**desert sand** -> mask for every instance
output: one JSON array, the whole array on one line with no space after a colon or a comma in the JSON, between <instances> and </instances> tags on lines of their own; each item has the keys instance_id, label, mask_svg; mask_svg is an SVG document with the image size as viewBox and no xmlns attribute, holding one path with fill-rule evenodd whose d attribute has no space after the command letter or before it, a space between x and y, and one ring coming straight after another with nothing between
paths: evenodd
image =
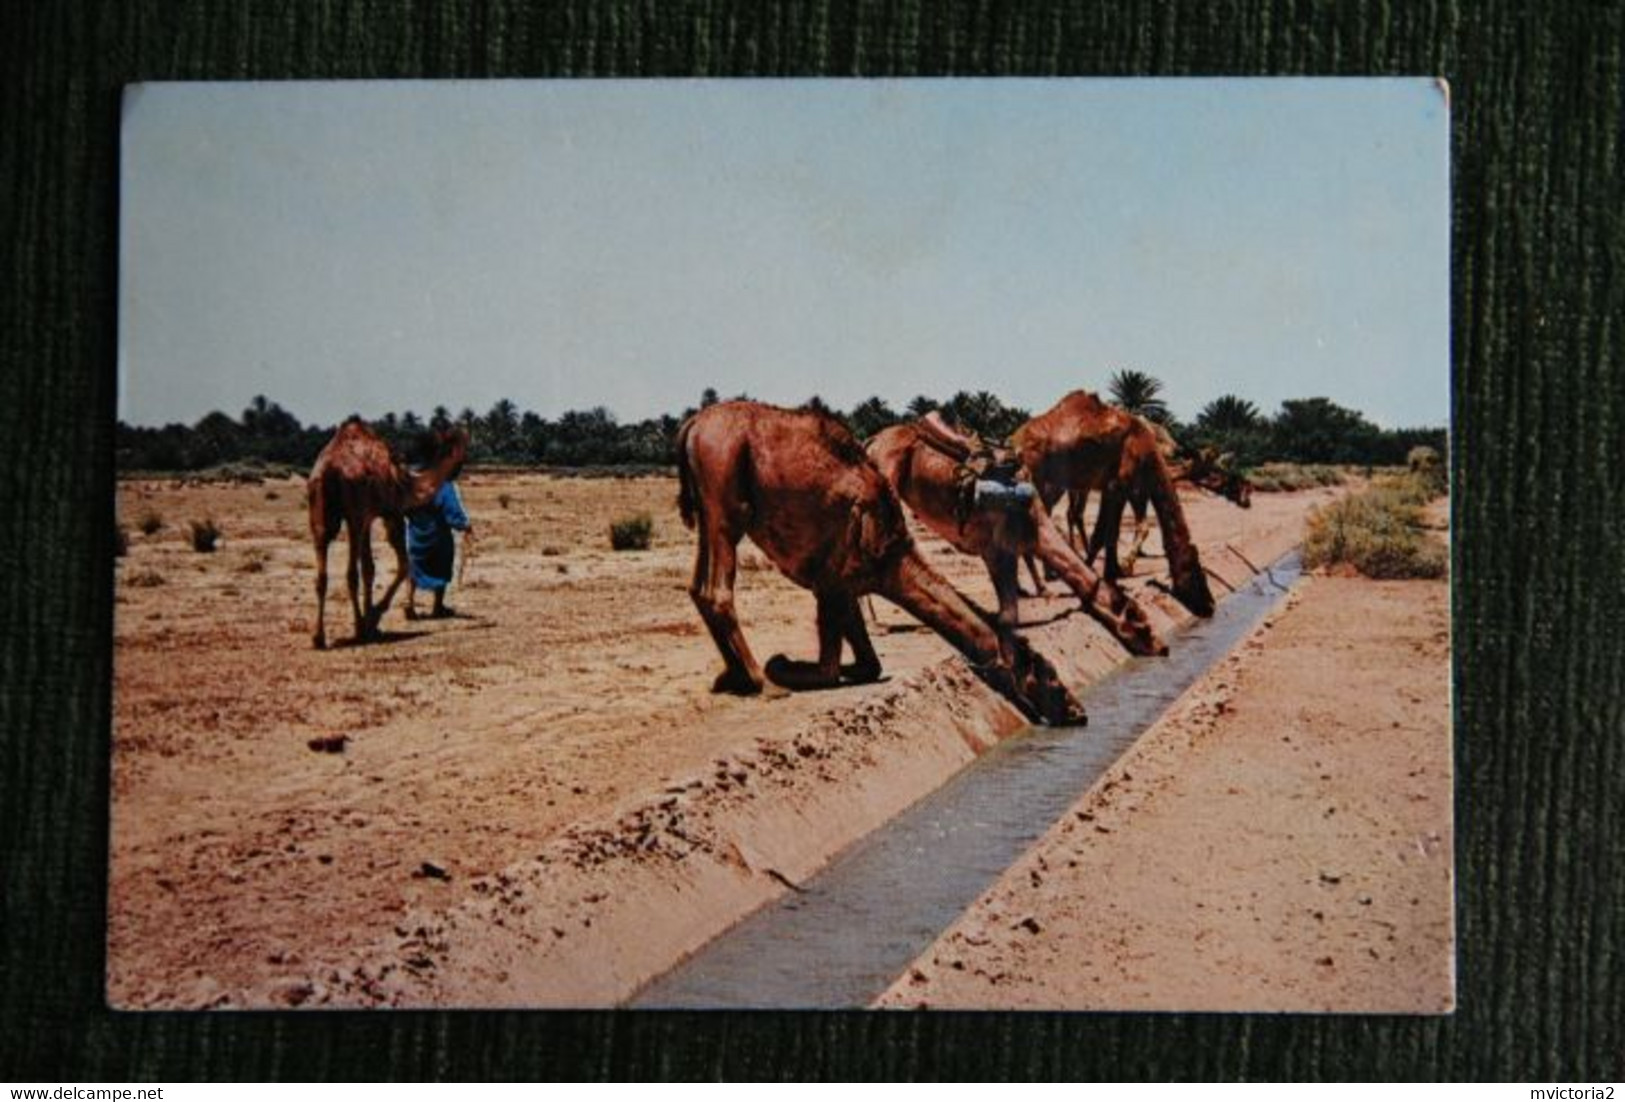
<instances>
[{"instance_id":1,"label":"desert sand","mask_svg":"<svg viewBox=\"0 0 1625 1102\"><path fill-rule=\"evenodd\" d=\"M120 482L118 516L132 530L130 553L117 561L108 999L119 1007L611 1005L951 776L992 743L1023 726L1014 710L975 679L946 644L879 600L875 638L889 677L880 684L770 699L718 697L707 691L720 662L686 593L694 544L675 512L673 478L580 479L470 471L462 485L478 534L451 620L409 623L392 610L384 643L312 651L313 573L302 480L192 485L170 480ZM1335 490L1257 496L1250 511L1192 492L1185 504L1206 565L1234 584L1296 542L1305 513ZM747 549L737 598L745 630L760 659L780 650L805 658L814 647L813 600ZM1032 638L1077 685L1121 661L1122 651L1052 586L1051 598L1023 602ZM993 596L981 565L922 535L928 559L985 606ZM646 553L609 550L608 521L637 510L654 516L654 543ZM340 542L333 549L328 631L341 644L351 632ZM1162 560L1145 558L1132 585L1165 629L1185 614L1147 584ZM187 522L208 516L225 531L219 550L201 555L183 537ZM163 524L149 535L137 527L148 514ZM380 587L393 565L380 549Z\"/></svg>"}]
</instances>

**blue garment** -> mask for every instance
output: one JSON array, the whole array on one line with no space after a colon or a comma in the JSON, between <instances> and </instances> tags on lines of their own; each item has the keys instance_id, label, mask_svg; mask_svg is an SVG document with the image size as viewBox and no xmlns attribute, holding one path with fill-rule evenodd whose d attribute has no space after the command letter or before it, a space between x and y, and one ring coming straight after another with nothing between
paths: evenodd
<instances>
[{"instance_id":1,"label":"blue garment","mask_svg":"<svg viewBox=\"0 0 1625 1102\"><path fill-rule=\"evenodd\" d=\"M449 481L443 483L433 499L425 505L406 514L406 539L413 584L419 588L434 591L444 590L452 579L455 551L452 530L468 530L470 523L454 484Z\"/></svg>"}]
</instances>

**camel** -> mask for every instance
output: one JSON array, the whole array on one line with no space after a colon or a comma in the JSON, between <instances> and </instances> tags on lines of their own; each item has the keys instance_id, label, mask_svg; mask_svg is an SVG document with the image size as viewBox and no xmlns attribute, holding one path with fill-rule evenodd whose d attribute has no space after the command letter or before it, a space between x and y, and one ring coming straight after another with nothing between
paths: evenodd
<instances>
[{"instance_id":1,"label":"camel","mask_svg":"<svg viewBox=\"0 0 1625 1102\"><path fill-rule=\"evenodd\" d=\"M879 680L882 670L857 601L871 592L885 597L928 625L966 657L977 674L1032 721L1053 724L1084 723L1084 711L1045 658L1018 639L1006 651L985 613L957 591L927 564L912 541L896 494L849 431L829 415L813 410L790 411L749 400L714 404L685 421L678 431L679 509L685 524L698 532L697 556L690 593L726 665L712 691L749 695L763 692L765 679L786 690L811 690ZM811 663L776 655L760 668L746 642L733 606L738 544L747 535L787 577L816 595L819 658ZM843 643L851 648L855 662L841 665Z\"/></svg>"},{"instance_id":2,"label":"camel","mask_svg":"<svg viewBox=\"0 0 1625 1102\"><path fill-rule=\"evenodd\" d=\"M1187 449L1177 442L1164 425L1136 416L1137 420L1153 434L1173 481L1187 483L1224 497L1244 509L1250 508L1251 483L1232 468L1227 459L1212 448ZM1081 485L1067 494L1067 539L1082 550L1090 567L1105 545L1105 534L1108 529L1104 511L1097 517L1094 533L1085 540L1083 517L1091 487ZM1124 573L1132 573L1133 563L1149 534L1147 519L1148 497L1145 485L1141 485L1128 494L1126 502L1135 515L1135 535L1130 551L1120 564ZM1112 531L1120 529L1122 504L1118 504L1116 517L1110 526ZM1115 543L1107 551L1108 561L1116 551Z\"/></svg>"},{"instance_id":3,"label":"camel","mask_svg":"<svg viewBox=\"0 0 1625 1102\"><path fill-rule=\"evenodd\" d=\"M1105 578L1115 582L1122 574L1116 550L1122 507L1125 501L1144 495L1156 509L1167 551L1174 596L1198 617L1211 616L1216 606L1187 525L1171 473L1152 432L1143 420L1106 403L1088 391L1072 391L1053 407L1022 425L1012 437L1011 444L1023 467L1030 472L1046 512L1065 494L1100 489L1102 494L1100 535L1106 550Z\"/></svg>"},{"instance_id":4,"label":"camel","mask_svg":"<svg viewBox=\"0 0 1625 1102\"><path fill-rule=\"evenodd\" d=\"M990 447L954 432L934 412L917 422L894 425L874 435L866 444L866 452L896 492L924 525L962 552L983 558L998 594L1000 631L1010 635L1017 625L1017 567L1022 559L1040 558L1075 592L1087 614L1104 625L1127 650L1138 655L1165 655L1168 651L1137 604L1116 586L1105 583L1080 559L1052 522L1036 494L1013 498L1010 507L989 506L966 508L963 500L965 463L978 450L986 449L993 466L1011 466L1009 449ZM1026 471L1013 472L1019 482L1027 481Z\"/></svg>"},{"instance_id":5,"label":"camel","mask_svg":"<svg viewBox=\"0 0 1625 1102\"><path fill-rule=\"evenodd\" d=\"M357 416L345 421L319 455L307 482L310 528L315 546L317 617L312 643L317 650L326 648L325 601L327 586L327 550L342 526L348 530L347 586L356 626L356 641L373 638L396 592L409 575L403 518L406 512L429 502L446 479L453 477L466 458L467 434L462 428L434 433L425 468L409 472L384 441ZM371 548L371 529L374 518L382 519L389 542L396 555L396 573L377 605L371 600L375 570Z\"/></svg>"}]
</instances>

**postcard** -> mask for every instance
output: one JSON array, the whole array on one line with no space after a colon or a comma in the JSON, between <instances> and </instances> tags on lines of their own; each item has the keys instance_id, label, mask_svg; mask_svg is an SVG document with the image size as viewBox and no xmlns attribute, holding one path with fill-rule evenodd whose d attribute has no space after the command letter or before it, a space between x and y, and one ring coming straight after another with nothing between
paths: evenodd
<instances>
[{"instance_id":1,"label":"postcard","mask_svg":"<svg viewBox=\"0 0 1625 1102\"><path fill-rule=\"evenodd\" d=\"M120 1009L706 1007L1448 1013L1454 1006L1449 499L1449 110L1437 80L1083 80L569 81L143 84L126 89L122 130L112 787L107 998Z\"/></svg>"}]
</instances>

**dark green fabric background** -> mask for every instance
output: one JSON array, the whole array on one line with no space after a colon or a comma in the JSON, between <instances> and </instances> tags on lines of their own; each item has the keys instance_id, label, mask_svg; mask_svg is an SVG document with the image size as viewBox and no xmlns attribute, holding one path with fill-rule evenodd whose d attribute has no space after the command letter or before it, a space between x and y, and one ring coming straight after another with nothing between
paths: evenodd
<instances>
[{"instance_id":1,"label":"dark green fabric background","mask_svg":"<svg viewBox=\"0 0 1625 1102\"><path fill-rule=\"evenodd\" d=\"M1320 4L1305 2L1038 4L902 1L867 4L413 2L409 0L7 3L0 15L4 125L1 135L0 437L6 521L0 528L0 892L0 1080L384 1077L734 1077L1497 1078L1570 1082L1625 1078L1625 644L1622 500L1625 181L1622 5L1570 3L1552 15L1515 3ZM112 1014L101 1008L109 735L111 448L114 396L119 89L138 79L467 76L1267 73L1445 74L1454 86L1454 337L1459 933L1459 1013L1448 1019L966 1014Z\"/></svg>"}]
</instances>

